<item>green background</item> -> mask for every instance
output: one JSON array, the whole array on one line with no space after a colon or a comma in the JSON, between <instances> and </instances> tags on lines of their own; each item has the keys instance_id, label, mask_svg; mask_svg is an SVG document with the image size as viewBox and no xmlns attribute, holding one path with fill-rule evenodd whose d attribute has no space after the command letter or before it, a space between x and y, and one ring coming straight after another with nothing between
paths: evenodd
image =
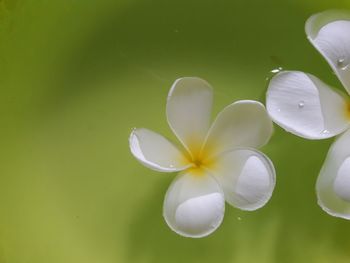
<instances>
[{"instance_id":1,"label":"green background","mask_svg":"<svg viewBox=\"0 0 350 263\"><path fill-rule=\"evenodd\" d=\"M329 84L341 88L340 84L325 61L305 38L304 27L305 20L314 13L331 8L350 8L349 1L268 0L264 1L203 1L186 0L124 1L85 0L18 1L0 0L0 263L38 263L197 262L245 262L350 262L350 222L329 216L317 205L314 187L317 176L332 140L309 141L295 137L276 127L274 135L269 144L262 149L274 162L277 173L277 184L271 200L264 208L254 212L246 212L227 206L224 222L214 234L202 239L187 239L173 233L166 225L162 217L162 204L164 195L174 175L157 173L142 166L130 155L127 138L133 127L147 127L175 140L165 120L165 104L168 91L175 78L186 76L197 76L205 79L214 86L214 114L233 101L241 99L256 99L263 102L270 71L278 67L302 70L316 75Z\"/></svg>"}]
</instances>

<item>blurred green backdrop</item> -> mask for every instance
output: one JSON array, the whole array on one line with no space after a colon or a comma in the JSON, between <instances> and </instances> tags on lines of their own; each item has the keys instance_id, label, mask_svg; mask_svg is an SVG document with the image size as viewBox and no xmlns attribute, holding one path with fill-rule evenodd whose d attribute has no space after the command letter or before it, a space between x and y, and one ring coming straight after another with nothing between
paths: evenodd
<instances>
[{"instance_id":1,"label":"blurred green backdrop","mask_svg":"<svg viewBox=\"0 0 350 263\"><path fill-rule=\"evenodd\" d=\"M314 188L317 176L332 140L318 141L307 141L288 134L277 127L274 137L263 150L274 162L277 172L277 185L271 201L262 209L255 212L243 212L228 206L222 226L211 236L197 240L182 238L168 228L162 218L162 204L164 195L174 175L157 173L144 168L131 156L128 146L128 136L133 127L146 127L175 139L167 125L165 117L165 104L168 91L175 78L186 76L198 76L210 82L215 90L215 114L230 102L241 99L255 99L263 101L270 70L280 67L301 70L315 74L329 84L342 88L325 61L307 41L304 32L304 22L311 14L331 8L350 8L349 0L308 1L302 0L229 1L221 0L210 1L180 0L174 1L152 0L126 0L122 1L88 0L35 0L0 0L0 252L0 263L35 263L202 262L240 263L259 262L350 262L350 222L328 216L317 206Z\"/></svg>"}]
</instances>

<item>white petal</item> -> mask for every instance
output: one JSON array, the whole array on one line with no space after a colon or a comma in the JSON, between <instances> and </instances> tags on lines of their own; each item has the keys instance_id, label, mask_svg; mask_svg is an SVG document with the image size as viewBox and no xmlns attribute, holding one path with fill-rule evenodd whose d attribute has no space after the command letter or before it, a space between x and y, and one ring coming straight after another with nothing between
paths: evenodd
<instances>
[{"instance_id":1,"label":"white petal","mask_svg":"<svg viewBox=\"0 0 350 263\"><path fill-rule=\"evenodd\" d=\"M284 129L296 135L310 139L322 139L331 137L344 131L349 125L350 118L349 109L349 105L343 97L343 96L329 88L327 85L313 75L297 71L284 71L279 73L271 79L268 89L266 102L267 110L274 121Z\"/></svg>"},{"instance_id":2,"label":"white petal","mask_svg":"<svg viewBox=\"0 0 350 263\"><path fill-rule=\"evenodd\" d=\"M265 205L272 195L275 185L275 170L273 165L267 156L260 152L252 149L243 148L228 152L226 152L218 156L217 165L211 170L218 180L224 191L226 201L233 206L245 210L255 210Z\"/></svg>"},{"instance_id":3,"label":"white petal","mask_svg":"<svg viewBox=\"0 0 350 263\"><path fill-rule=\"evenodd\" d=\"M343 162L340 166L336 177L334 183L334 190L337 195L344 200L349 202L350 200L350 156L349 155Z\"/></svg>"},{"instance_id":4,"label":"white petal","mask_svg":"<svg viewBox=\"0 0 350 263\"><path fill-rule=\"evenodd\" d=\"M317 181L316 187L319 205L328 213L334 216L344 218L350 220L350 146L350 130L349 130L338 138L334 143L330 149Z\"/></svg>"},{"instance_id":5,"label":"white petal","mask_svg":"<svg viewBox=\"0 0 350 263\"><path fill-rule=\"evenodd\" d=\"M199 78L191 77L184 77L186 78L181 78L175 81L169 93L167 103L167 117L170 127L187 149L194 154L199 150L208 130L210 123L210 118L212 106L213 94L211 86L205 81Z\"/></svg>"},{"instance_id":6,"label":"white petal","mask_svg":"<svg viewBox=\"0 0 350 263\"><path fill-rule=\"evenodd\" d=\"M154 132L147 129L142 128L140 129L134 129L131 134L129 138L129 143L130 149L135 158L141 162L145 166L154 170L164 172L169 172L180 171L185 169L189 167L188 163L185 158L182 152L168 140L162 136Z\"/></svg>"},{"instance_id":7,"label":"white petal","mask_svg":"<svg viewBox=\"0 0 350 263\"><path fill-rule=\"evenodd\" d=\"M273 130L272 122L264 106L260 102L245 100L243 101L238 101L224 108L219 114L210 129L204 150L205 153L209 152L216 154L238 147L250 147L257 148L267 143L272 134Z\"/></svg>"},{"instance_id":8,"label":"white petal","mask_svg":"<svg viewBox=\"0 0 350 263\"><path fill-rule=\"evenodd\" d=\"M224 196L220 187L214 178L206 174L198 175L189 173L179 175L171 184L165 196L163 211L163 215L167 223L171 229L182 236L196 238L207 236L217 229L220 225L223 219L225 207L225 203Z\"/></svg>"},{"instance_id":9,"label":"white petal","mask_svg":"<svg viewBox=\"0 0 350 263\"><path fill-rule=\"evenodd\" d=\"M305 29L309 40L327 61L342 83L346 89L350 92L350 22L350 11L327 11L311 16L306 23Z\"/></svg>"}]
</instances>

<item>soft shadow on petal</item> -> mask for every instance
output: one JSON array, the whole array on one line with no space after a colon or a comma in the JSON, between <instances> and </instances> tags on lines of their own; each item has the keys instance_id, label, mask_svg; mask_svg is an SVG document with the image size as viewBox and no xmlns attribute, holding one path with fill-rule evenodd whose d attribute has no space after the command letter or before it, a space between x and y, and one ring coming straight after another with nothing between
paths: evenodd
<instances>
[{"instance_id":1,"label":"soft shadow on petal","mask_svg":"<svg viewBox=\"0 0 350 263\"><path fill-rule=\"evenodd\" d=\"M134 129L131 134L129 140L130 149L135 158L141 162L142 164L151 169L162 172L174 172L183 170L189 167L189 165L186 161L185 157L181 151L174 145L168 140L159 134L144 128Z\"/></svg>"},{"instance_id":2,"label":"soft shadow on petal","mask_svg":"<svg viewBox=\"0 0 350 263\"><path fill-rule=\"evenodd\" d=\"M317 181L316 188L319 206L328 213L333 216L344 218L350 220L350 146L350 131L347 131L336 140L330 149Z\"/></svg>"},{"instance_id":3,"label":"soft shadow on petal","mask_svg":"<svg viewBox=\"0 0 350 263\"><path fill-rule=\"evenodd\" d=\"M255 221L245 224L245 220L237 221L237 210L230 209L228 218L220 228L211 235L200 239L185 238L177 234L170 229L162 216L162 202L159 202L164 196L166 190L169 185L169 177L160 177L147 194L142 195L127 215L127 220L124 226L126 231L121 236L126 244L125 262L136 263L142 262L163 263L188 263L192 262L211 263L215 262L226 263L232 263L232 259L240 255L241 257L245 254L242 248L251 246L253 241L254 245L259 246L260 242L267 243L262 239L256 240L256 233L263 238L267 237L258 231L262 228L264 233L266 232L265 221L271 222L270 215L265 216L265 218L255 218ZM118 253L120 250L120 243L116 243L115 248ZM247 233L251 233L251 239L246 240ZM114 211L118 209L118 204L116 204ZM261 252L266 252L263 248Z\"/></svg>"},{"instance_id":4,"label":"soft shadow on petal","mask_svg":"<svg viewBox=\"0 0 350 263\"><path fill-rule=\"evenodd\" d=\"M265 205L271 197L275 186L275 170L273 164L267 156L260 152L253 149L244 148L226 152L218 156L217 166L210 171L214 174L222 187L224 191L226 201L233 206L245 210L255 210Z\"/></svg>"},{"instance_id":5,"label":"soft shadow on petal","mask_svg":"<svg viewBox=\"0 0 350 263\"><path fill-rule=\"evenodd\" d=\"M350 91L350 11L329 10L312 16L308 19L305 26L305 30L309 40L327 61L342 83L349 93Z\"/></svg>"},{"instance_id":6,"label":"soft shadow on petal","mask_svg":"<svg viewBox=\"0 0 350 263\"><path fill-rule=\"evenodd\" d=\"M167 103L167 119L170 126L173 131L179 139L190 152L197 154L206 135L210 124L210 119L212 107L213 93L211 86L205 81L199 78L193 77L185 77L176 80L169 93Z\"/></svg>"},{"instance_id":7,"label":"soft shadow on petal","mask_svg":"<svg viewBox=\"0 0 350 263\"><path fill-rule=\"evenodd\" d=\"M204 147L203 152L209 152L212 154L218 154L225 151L231 150L238 147L248 147L259 148L268 142L273 132L273 124L263 104L257 101L245 100L241 100L233 103L225 108L219 113L210 130Z\"/></svg>"},{"instance_id":8,"label":"soft shadow on petal","mask_svg":"<svg viewBox=\"0 0 350 263\"><path fill-rule=\"evenodd\" d=\"M189 172L177 176L170 186L166 194L164 202L163 213L165 219L170 228L177 233L186 237L198 238L206 236L215 231L220 225L224 217L225 203L224 195L219 185L215 179L210 176L205 174L199 175L194 175Z\"/></svg>"},{"instance_id":9,"label":"soft shadow on petal","mask_svg":"<svg viewBox=\"0 0 350 263\"><path fill-rule=\"evenodd\" d=\"M269 84L266 102L268 111L274 122L275 122L287 131L304 138L311 139L322 139L331 137L337 135L346 130L349 126L350 119L349 110L349 105L345 99L340 93L336 92L316 77L312 75L297 71L283 71L272 78Z\"/></svg>"}]
</instances>

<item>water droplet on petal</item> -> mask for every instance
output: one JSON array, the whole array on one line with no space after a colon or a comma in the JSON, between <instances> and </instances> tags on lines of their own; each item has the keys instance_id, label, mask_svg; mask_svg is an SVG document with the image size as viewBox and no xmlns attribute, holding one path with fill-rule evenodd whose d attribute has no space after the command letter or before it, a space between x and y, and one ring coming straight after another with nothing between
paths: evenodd
<instances>
[{"instance_id":1,"label":"water droplet on petal","mask_svg":"<svg viewBox=\"0 0 350 263\"><path fill-rule=\"evenodd\" d=\"M326 135L330 133L330 131L326 129L322 131L322 134Z\"/></svg>"},{"instance_id":2,"label":"water droplet on petal","mask_svg":"<svg viewBox=\"0 0 350 263\"><path fill-rule=\"evenodd\" d=\"M265 80L268 81L275 75L283 70L283 68L281 67L277 67L279 68L272 69L270 72L269 76L266 77Z\"/></svg>"},{"instance_id":3,"label":"water droplet on petal","mask_svg":"<svg viewBox=\"0 0 350 263\"><path fill-rule=\"evenodd\" d=\"M305 106L305 102L303 101L299 101L298 106L299 109L301 109Z\"/></svg>"},{"instance_id":4,"label":"water droplet on petal","mask_svg":"<svg viewBox=\"0 0 350 263\"><path fill-rule=\"evenodd\" d=\"M279 108L278 107L277 112L281 112L281 109Z\"/></svg>"},{"instance_id":5,"label":"water droplet on petal","mask_svg":"<svg viewBox=\"0 0 350 263\"><path fill-rule=\"evenodd\" d=\"M344 63L345 59L344 57L343 57L339 58L338 57L337 64L340 65L343 63Z\"/></svg>"},{"instance_id":6,"label":"water droplet on petal","mask_svg":"<svg viewBox=\"0 0 350 263\"><path fill-rule=\"evenodd\" d=\"M346 70L348 68L349 64L345 59L344 57L340 57L339 59L338 57L337 63L337 67L342 70Z\"/></svg>"},{"instance_id":7,"label":"water droplet on petal","mask_svg":"<svg viewBox=\"0 0 350 263\"><path fill-rule=\"evenodd\" d=\"M279 67L270 71L271 73L276 74L283 70L283 68L281 67Z\"/></svg>"}]
</instances>

